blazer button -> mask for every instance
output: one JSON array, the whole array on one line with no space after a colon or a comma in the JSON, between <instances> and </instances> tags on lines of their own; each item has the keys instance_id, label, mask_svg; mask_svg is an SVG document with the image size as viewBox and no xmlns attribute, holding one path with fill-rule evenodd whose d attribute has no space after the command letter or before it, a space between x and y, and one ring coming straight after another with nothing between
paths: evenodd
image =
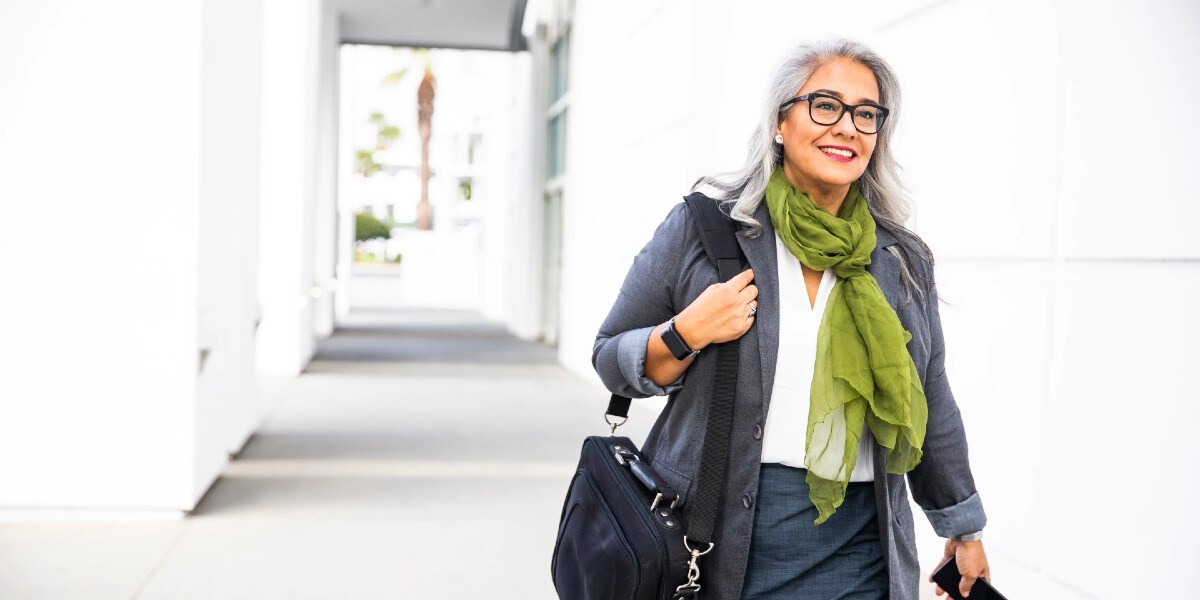
<instances>
[{"instance_id":1,"label":"blazer button","mask_svg":"<svg viewBox=\"0 0 1200 600\"><path fill-rule=\"evenodd\" d=\"M748 494L743 496L743 503L744 507L748 509L753 507L753 498Z\"/></svg>"},{"instance_id":2,"label":"blazer button","mask_svg":"<svg viewBox=\"0 0 1200 600\"><path fill-rule=\"evenodd\" d=\"M763 428L758 424L753 425L753 437L757 440L761 440L763 436Z\"/></svg>"}]
</instances>

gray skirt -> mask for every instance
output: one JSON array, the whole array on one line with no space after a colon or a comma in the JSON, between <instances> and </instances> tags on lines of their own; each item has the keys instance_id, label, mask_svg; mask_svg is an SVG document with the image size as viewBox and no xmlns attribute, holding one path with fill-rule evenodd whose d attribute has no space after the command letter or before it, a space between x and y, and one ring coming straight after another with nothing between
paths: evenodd
<instances>
[{"instance_id":1,"label":"gray skirt","mask_svg":"<svg viewBox=\"0 0 1200 600\"><path fill-rule=\"evenodd\" d=\"M762 464L749 556L742 596L744 600L788 599L841 600L886 600L889 592L888 574L882 551L877 519L873 482L850 482L845 501L825 523L813 525L819 513L809 498L809 489L805 481L806 470L778 464Z\"/></svg>"}]
</instances>

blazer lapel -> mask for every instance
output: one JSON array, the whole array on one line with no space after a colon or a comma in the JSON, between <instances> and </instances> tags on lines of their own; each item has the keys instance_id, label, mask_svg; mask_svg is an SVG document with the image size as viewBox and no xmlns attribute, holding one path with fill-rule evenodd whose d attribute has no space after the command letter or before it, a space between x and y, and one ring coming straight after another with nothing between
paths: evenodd
<instances>
[{"instance_id":1,"label":"blazer lapel","mask_svg":"<svg viewBox=\"0 0 1200 600\"><path fill-rule=\"evenodd\" d=\"M758 305L754 327L757 331L760 355L763 415L767 411L776 370L778 351L780 315L777 260L775 242L775 233L766 202L761 202L753 216L762 226L761 235L752 239L739 235L737 239L755 274L754 284L758 287Z\"/></svg>"},{"instance_id":2,"label":"blazer lapel","mask_svg":"<svg viewBox=\"0 0 1200 600\"><path fill-rule=\"evenodd\" d=\"M876 230L877 245L871 256L871 262L866 269L876 280L881 290L894 309L900 306L901 291L899 265L894 257L887 253L884 248L898 244L898 240L887 230L877 225Z\"/></svg>"}]
</instances>

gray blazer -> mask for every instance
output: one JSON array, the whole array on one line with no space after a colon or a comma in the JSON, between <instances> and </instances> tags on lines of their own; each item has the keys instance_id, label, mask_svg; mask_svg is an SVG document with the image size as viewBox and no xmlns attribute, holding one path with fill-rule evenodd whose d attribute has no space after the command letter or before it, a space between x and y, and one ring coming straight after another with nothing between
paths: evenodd
<instances>
[{"instance_id":1,"label":"gray blazer","mask_svg":"<svg viewBox=\"0 0 1200 600\"><path fill-rule=\"evenodd\" d=\"M702 352L681 379L663 388L644 377L647 341L652 330L685 308L718 279L717 269L708 260L684 202L673 208L652 238L634 260L615 303L601 327L594 345L593 365L609 391L631 397L670 396L641 449L657 470L681 495L684 516L699 461L716 353ZM912 338L907 346L921 377L928 401L929 417L922 462L905 477L885 473L884 448L875 445L875 491L883 550L888 565L891 600L916 600L924 578L920 572L907 489L911 484L912 494L939 536L950 537L984 529L986 517L970 471L963 423L945 373L943 338L934 285L929 282L924 298L915 295L906 302L897 258L882 248L902 242L883 228L877 228L877 244L868 267ZM742 337L731 445L731 461L714 551L701 560L701 583L708 598L728 600L740 598L749 549L762 446L761 431L770 403L777 360L780 315L775 236L765 201L754 214L764 229L758 238L737 237L753 271L759 292L756 324ZM929 256L905 243L910 255L922 259L912 266L932 282Z\"/></svg>"}]
</instances>

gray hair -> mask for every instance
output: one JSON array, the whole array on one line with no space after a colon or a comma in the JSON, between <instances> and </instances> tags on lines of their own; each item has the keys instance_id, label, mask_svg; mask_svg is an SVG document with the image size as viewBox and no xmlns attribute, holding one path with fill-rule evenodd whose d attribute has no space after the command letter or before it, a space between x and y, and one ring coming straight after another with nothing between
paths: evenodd
<instances>
[{"instance_id":1,"label":"gray hair","mask_svg":"<svg viewBox=\"0 0 1200 600\"><path fill-rule=\"evenodd\" d=\"M879 131L874 152L864 173L859 180L861 190L877 225L891 232L902 243L886 249L899 259L906 293L910 298L913 291L923 296L922 286L916 283L909 265L914 251L927 266L928 276L918 275L922 280L932 280L932 253L918 236L902 225L910 215L911 205L899 179L900 167L892 153L892 135L900 108L900 89L896 74L879 55L861 43L844 39L832 39L801 45L790 51L773 75L759 123L751 138L746 163L740 170L701 178L692 186L692 192L706 186L718 191L717 198L735 220L744 224L748 237L761 235L762 226L752 215L762 202L771 174L783 161L783 150L773 142L776 129L794 105L781 110L780 106L794 96L821 65L831 59L839 57L850 59L870 69L876 78L880 93L879 102L889 108L888 124Z\"/></svg>"}]
</instances>

